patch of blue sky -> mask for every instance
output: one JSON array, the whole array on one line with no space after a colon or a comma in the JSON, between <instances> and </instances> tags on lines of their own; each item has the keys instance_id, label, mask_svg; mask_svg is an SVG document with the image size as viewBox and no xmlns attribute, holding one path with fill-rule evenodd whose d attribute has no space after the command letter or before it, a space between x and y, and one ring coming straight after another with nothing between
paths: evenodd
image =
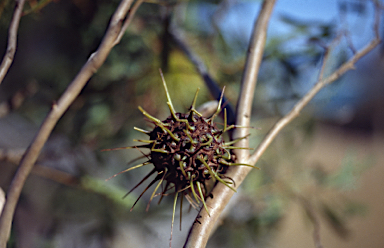
<instances>
[{"instance_id":1,"label":"patch of blue sky","mask_svg":"<svg viewBox=\"0 0 384 248\"><path fill-rule=\"evenodd\" d=\"M307 32L300 32L300 28L284 20L285 16L304 24L331 25L336 25L336 31L349 30L349 36L356 50L360 49L373 38L374 6L370 1L348 0L278 0L271 18L268 30L268 41L275 39L280 39L284 41L279 48L285 53L292 53L304 51L308 46L308 33L315 35L320 29L312 28ZM240 44L248 44L256 17L260 9L261 1L228 1L229 5L221 14L218 19L215 15L222 6L200 2L192 4L198 14L195 24L196 28L209 33L216 32L211 23L213 19L228 45L239 44L239 40L244 41ZM315 98L314 102L319 103L323 102L324 110L329 111L328 115L332 116L332 106L336 108L336 113L338 108L352 108L363 101L365 97L361 78L346 75L336 86L331 86L323 91ZM304 64L298 66L300 76L294 86L296 93L304 95L313 85L317 80L320 64ZM328 65L330 71L336 68L340 62L340 55L343 50L350 56L352 55L345 38L338 48L333 52ZM369 63L369 54L365 60L357 64ZM243 52L248 48L244 45ZM324 113L324 111L319 110L319 114ZM302 61L306 58L297 58Z\"/></svg>"}]
</instances>

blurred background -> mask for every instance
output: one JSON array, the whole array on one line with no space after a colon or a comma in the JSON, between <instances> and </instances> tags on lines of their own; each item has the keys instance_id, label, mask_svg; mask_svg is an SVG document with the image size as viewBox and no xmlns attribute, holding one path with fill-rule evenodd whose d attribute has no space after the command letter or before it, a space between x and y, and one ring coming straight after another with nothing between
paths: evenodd
<instances>
[{"instance_id":1,"label":"blurred background","mask_svg":"<svg viewBox=\"0 0 384 248\"><path fill-rule=\"evenodd\" d=\"M121 42L112 51L105 63L87 85L56 126L23 190L16 212L9 247L168 247L170 235L173 197L165 197L160 205L153 201L148 212L144 210L153 189L147 192L131 212L131 207L146 185L140 187L123 199L124 195L151 170L151 165L122 174L106 182L106 178L144 160L130 161L143 155L137 149L101 152L102 149L137 145L133 140L145 138L132 127L150 130L150 126L136 107L141 106L153 116L164 120L169 114L158 68L162 68L176 111L186 112L191 103L196 89L200 87L197 106L214 99L199 73L174 39L175 31L183 38L182 42L207 67L207 71L221 89L225 85L229 105L236 106L248 43L254 21L260 8L261 1L224 0L220 1L172 1L154 0L142 4ZM297 119L283 130L257 164L262 169L251 172L227 208L222 222L208 243L208 247L315 247L313 233L314 227L320 227L320 239L324 247L383 247L384 197L381 191L384 187L384 120L383 47L380 46L356 64L356 70L349 72L320 93ZM13 64L0 87L0 187L6 191L16 170L20 159L49 110L100 43L112 14L120 1L112 0L28 0L20 24L17 50ZM316 82L326 49L330 49L330 55L324 71L326 77L373 38L374 12L373 0L282 0L277 2L271 21L253 107L252 120L251 147L256 147L274 123L290 109ZM6 52L8 27L13 13L14 1L2 0L0 4L0 56ZM172 247L181 247L197 212L184 204L181 232L177 213Z\"/></svg>"}]
</instances>

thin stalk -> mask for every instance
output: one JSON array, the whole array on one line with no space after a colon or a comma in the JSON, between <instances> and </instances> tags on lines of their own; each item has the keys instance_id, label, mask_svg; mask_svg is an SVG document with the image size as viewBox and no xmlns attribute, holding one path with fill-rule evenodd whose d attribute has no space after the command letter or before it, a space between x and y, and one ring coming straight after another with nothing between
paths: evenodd
<instances>
[{"instance_id":1,"label":"thin stalk","mask_svg":"<svg viewBox=\"0 0 384 248\"><path fill-rule=\"evenodd\" d=\"M5 248L9 237L12 224L13 217L18 200L25 182L33 167L41 150L46 142L57 122L77 97L86 84L93 75L102 65L112 49L118 42L118 36L125 31L126 27L123 27L124 20L131 19L135 11L129 11L134 0L122 0L116 10L111 19L109 26L101 43L96 52L91 55L88 60L70 84L57 102L52 104L52 108L41 125L39 130L23 157L16 173L9 188L7 195L7 200L0 218L0 248Z\"/></svg>"}]
</instances>

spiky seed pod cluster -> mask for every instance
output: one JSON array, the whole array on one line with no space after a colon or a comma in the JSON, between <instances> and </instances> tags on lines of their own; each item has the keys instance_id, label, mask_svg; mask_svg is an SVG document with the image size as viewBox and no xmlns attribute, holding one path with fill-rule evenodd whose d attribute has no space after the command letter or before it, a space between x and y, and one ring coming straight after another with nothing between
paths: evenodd
<instances>
[{"instance_id":1,"label":"spiky seed pod cluster","mask_svg":"<svg viewBox=\"0 0 384 248\"><path fill-rule=\"evenodd\" d=\"M155 121L156 127L148 134L150 138L149 143L145 147L151 150L149 162L155 166L154 170L158 173L159 180L165 180L166 184L163 194L168 190L168 187L174 188L175 192L182 192L187 195L193 196L197 203L200 199L205 205L205 199L207 196L207 188L206 183L211 179L218 180L233 189L220 173L225 169L224 166L228 166L233 164L233 160L231 155L222 138L223 131L217 128L212 119L207 119L203 117L196 111L192 108L187 114L175 113L162 122ZM148 116L146 112L143 113Z\"/></svg>"},{"instance_id":2,"label":"spiky seed pod cluster","mask_svg":"<svg viewBox=\"0 0 384 248\"><path fill-rule=\"evenodd\" d=\"M146 144L137 146L108 149L109 150L136 148L145 148L149 149L149 153L145 155L148 159L148 161L125 170L113 176L150 164L155 166L128 194L148 179L151 175L156 174L156 176L141 194L133 205L132 209L144 193L153 185L157 183L149 201L147 206L147 210L161 184L165 184L161 193L161 198L171 190L175 193L172 223L172 228L178 194L181 193L187 199L192 206L197 206L201 201L209 215L209 211L205 201L209 194L207 184L210 180L216 180L235 191L237 191L230 185L234 183L232 179L226 177L222 174L230 166L244 165L253 167L252 165L235 163L230 150L239 148L231 146L238 140L225 143L222 135L227 131L235 127L234 125L227 126L226 119L226 113L224 108L224 128L220 130L214 122L214 120L221 110L221 98L218 105L217 110L210 118L203 117L195 108L198 91L196 93L191 106L187 113L176 113L172 104L162 72L163 84L166 94L171 115L166 119L162 121L152 116L140 107L139 109L155 126L152 131L148 131L135 127L135 130L139 131L149 136L149 140L135 140ZM180 209L181 214L182 203L181 200Z\"/></svg>"}]
</instances>

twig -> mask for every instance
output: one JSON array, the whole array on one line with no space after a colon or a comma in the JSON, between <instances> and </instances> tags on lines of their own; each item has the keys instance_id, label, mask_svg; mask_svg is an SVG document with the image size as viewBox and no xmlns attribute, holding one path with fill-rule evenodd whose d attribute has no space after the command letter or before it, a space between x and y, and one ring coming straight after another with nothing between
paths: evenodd
<instances>
[{"instance_id":1,"label":"twig","mask_svg":"<svg viewBox=\"0 0 384 248\"><path fill-rule=\"evenodd\" d=\"M135 14L139 7L144 1L145 0L137 0L133 6L129 11L129 13L122 27L120 32L113 45L113 46L117 45L120 41L132 20Z\"/></svg>"},{"instance_id":2,"label":"twig","mask_svg":"<svg viewBox=\"0 0 384 248\"><path fill-rule=\"evenodd\" d=\"M5 201L5 194L3 190L2 189L1 187L0 190L0 213L1 215L2 211Z\"/></svg>"},{"instance_id":3,"label":"twig","mask_svg":"<svg viewBox=\"0 0 384 248\"><path fill-rule=\"evenodd\" d=\"M372 0L373 3L375 7L375 15L374 28L373 26L375 36L377 40L380 36L380 18L382 13L381 6L379 1Z\"/></svg>"},{"instance_id":4,"label":"twig","mask_svg":"<svg viewBox=\"0 0 384 248\"><path fill-rule=\"evenodd\" d=\"M28 148L20 163L19 168L16 173L9 188L7 195L7 200L5 204L3 212L0 219L0 248L5 248L10 232L14 211L24 184L42 148L57 122L64 113L79 94L90 78L104 62L110 51L116 43L120 33L124 32L123 27L123 22L131 17L126 14L130 15L134 12L128 12L134 0L122 0L113 15L105 35L97 51L93 53L77 75L60 98L57 103L54 103L51 110L48 114L31 144Z\"/></svg>"},{"instance_id":5,"label":"twig","mask_svg":"<svg viewBox=\"0 0 384 248\"><path fill-rule=\"evenodd\" d=\"M336 46L340 41L342 37L343 34L339 35L332 41L330 45L324 47L324 53L322 61L322 63L320 71L318 78L318 81L323 79L325 71L329 57L331 54L332 48ZM355 50L351 50L353 51L353 54L357 53L356 52ZM347 36L346 39L348 39ZM352 47L349 48L352 49ZM347 35L346 33L345 36Z\"/></svg>"},{"instance_id":6,"label":"twig","mask_svg":"<svg viewBox=\"0 0 384 248\"><path fill-rule=\"evenodd\" d=\"M255 86L259 68L262 60L263 52L266 39L268 23L276 0L264 0L262 7L254 27L252 38L249 46L247 59L242 81L242 87L238 103L237 112L237 120L236 124L242 126L249 126L251 109ZM205 210L200 211L198 220L193 224L184 247L191 248L204 248L213 229L222 211L229 201L233 194L232 190L222 184L217 184L212 191L213 198L207 199L207 204L210 209L210 217ZM231 177L236 183L237 188L246 175L240 171L240 173L230 173L237 171L230 168L227 175ZM248 151L241 149L236 153L238 162L242 163L248 159ZM246 136L247 132L246 128L240 128L236 130L237 132L237 137ZM248 139L244 139L235 146L247 147L248 143ZM240 167L237 168L245 168L246 166Z\"/></svg>"},{"instance_id":7,"label":"twig","mask_svg":"<svg viewBox=\"0 0 384 248\"><path fill-rule=\"evenodd\" d=\"M303 109L313 98L319 91L329 84L333 82L339 78L348 71L354 69L354 66L357 61L377 46L380 42L380 38L378 36L365 47L358 52L350 59L341 66L334 72L328 77L317 82L309 92L295 105L291 111L277 122L271 129L252 155L247 162L250 164L255 164L280 131L295 118L298 116Z\"/></svg>"},{"instance_id":8,"label":"twig","mask_svg":"<svg viewBox=\"0 0 384 248\"><path fill-rule=\"evenodd\" d=\"M16 3L14 12L12 20L9 27L8 42L7 49L0 66L0 84L1 84L11 65L13 61L16 50L17 44L17 34L20 20L25 0L17 0Z\"/></svg>"},{"instance_id":9,"label":"twig","mask_svg":"<svg viewBox=\"0 0 384 248\"><path fill-rule=\"evenodd\" d=\"M313 234L313 239L315 247L316 248L323 248L323 246L321 242L320 227L320 223L318 218L315 212L314 208L309 200L305 199L305 198L298 195L297 196L297 197L299 201L302 205L303 206L305 211L312 222L314 227Z\"/></svg>"}]
</instances>

